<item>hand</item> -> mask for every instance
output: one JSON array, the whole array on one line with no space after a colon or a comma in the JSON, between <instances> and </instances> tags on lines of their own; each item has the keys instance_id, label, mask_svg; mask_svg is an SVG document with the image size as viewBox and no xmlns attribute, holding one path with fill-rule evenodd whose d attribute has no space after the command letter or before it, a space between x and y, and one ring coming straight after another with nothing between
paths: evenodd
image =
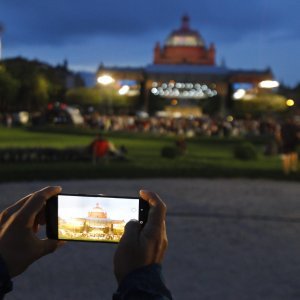
<instances>
[{"instance_id":1,"label":"hand","mask_svg":"<svg viewBox=\"0 0 300 300\"><path fill-rule=\"evenodd\" d=\"M163 201L159 197L159 196L152 192L142 190L140 193L141 198L149 203L150 207L147 221L144 227L141 226L138 221L131 221L126 224L124 233L117 248L114 258L114 269L115 275L119 283L120 283L125 276L135 269L155 263L161 263L168 243L167 238L165 221L166 211L166 207Z\"/></svg>"},{"instance_id":2,"label":"hand","mask_svg":"<svg viewBox=\"0 0 300 300\"><path fill-rule=\"evenodd\" d=\"M54 251L60 242L46 239L40 240L36 235L40 225L45 225L45 204L47 200L61 191L61 187L48 187L31 194L18 201L18 202L4 210L0 215L0 254L6 263L11 277L16 276L25 271L28 266L41 257Z\"/></svg>"}]
</instances>

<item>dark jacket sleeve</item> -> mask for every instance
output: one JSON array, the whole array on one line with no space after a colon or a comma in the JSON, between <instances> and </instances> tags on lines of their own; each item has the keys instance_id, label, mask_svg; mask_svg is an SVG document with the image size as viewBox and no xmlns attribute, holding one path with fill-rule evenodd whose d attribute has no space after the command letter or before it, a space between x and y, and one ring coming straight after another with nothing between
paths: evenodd
<instances>
[{"instance_id":1,"label":"dark jacket sleeve","mask_svg":"<svg viewBox=\"0 0 300 300\"><path fill-rule=\"evenodd\" d=\"M161 265L157 264L153 264L138 269L127 275L120 284L118 290L113 296L113 300L168 300L172 300L172 296L170 292L165 285L164 280L162 276Z\"/></svg>"},{"instance_id":2,"label":"dark jacket sleeve","mask_svg":"<svg viewBox=\"0 0 300 300\"><path fill-rule=\"evenodd\" d=\"M10 277L6 264L0 255L0 299L3 299L5 294L11 291L13 287L13 284Z\"/></svg>"}]
</instances>

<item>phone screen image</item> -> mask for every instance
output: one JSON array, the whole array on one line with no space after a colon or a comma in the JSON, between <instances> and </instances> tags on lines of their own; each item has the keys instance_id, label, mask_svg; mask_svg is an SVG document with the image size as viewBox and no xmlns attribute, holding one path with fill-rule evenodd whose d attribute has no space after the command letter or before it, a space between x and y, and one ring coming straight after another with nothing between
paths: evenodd
<instances>
[{"instance_id":1,"label":"phone screen image","mask_svg":"<svg viewBox=\"0 0 300 300\"><path fill-rule=\"evenodd\" d=\"M123 198L88 196L62 195L58 195L57 209L58 215L58 239L67 240L92 241L113 242L119 242L124 232L125 224L130 220L134 219L139 220L139 198Z\"/></svg>"}]
</instances>

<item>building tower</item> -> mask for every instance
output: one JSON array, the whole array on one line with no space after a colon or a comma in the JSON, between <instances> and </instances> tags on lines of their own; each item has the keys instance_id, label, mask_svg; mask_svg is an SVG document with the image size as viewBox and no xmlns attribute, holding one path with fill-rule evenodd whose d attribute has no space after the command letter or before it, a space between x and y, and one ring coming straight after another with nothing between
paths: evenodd
<instances>
[{"instance_id":1,"label":"building tower","mask_svg":"<svg viewBox=\"0 0 300 300\"><path fill-rule=\"evenodd\" d=\"M154 50L154 64L177 64L200 65L206 65L215 66L215 47L212 43L209 48L207 48L204 41L199 32L190 28L190 21L189 16L185 15L182 18L182 23L180 28L171 32L171 33L166 40L164 45L162 48L159 43L156 43Z\"/></svg>"},{"instance_id":2,"label":"building tower","mask_svg":"<svg viewBox=\"0 0 300 300\"><path fill-rule=\"evenodd\" d=\"M107 218L107 214L103 209L103 208L99 206L99 203L96 203L96 206L91 210L93 211L88 212L88 217L91 218L98 218L103 219Z\"/></svg>"},{"instance_id":3,"label":"building tower","mask_svg":"<svg viewBox=\"0 0 300 300\"><path fill-rule=\"evenodd\" d=\"M2 36L4 31L4 27L0 22L0 61L1 61L3 57L2 42Z\"/></svg>"}]
</instances>

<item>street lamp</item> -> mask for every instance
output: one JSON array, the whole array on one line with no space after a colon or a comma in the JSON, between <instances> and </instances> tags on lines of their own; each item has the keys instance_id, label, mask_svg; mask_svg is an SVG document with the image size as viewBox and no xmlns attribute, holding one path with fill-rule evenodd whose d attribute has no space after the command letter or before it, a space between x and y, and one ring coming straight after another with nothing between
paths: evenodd
<instances>
[{"instance_id":1,"label":"street lamp","mask_svg":"<svg viewBox=\"0 0 300 300\"><path fill-rule=\"evenodd\" d=\"M102 85L105 86L107 86L115 82L115 79L111 76L108 74L104 74L102 75L97 78L97 82ZM108 111L110 114L111 110L111 98L109 95L107 99L108 101Z\"/></svg>"},{"instance_id":2,"label":"street lamp","mask_svg":"<svg viewBox=\"0 0 300 300\"><path fill-rule=\"evenodd\" d=\"M114 82L115 82L114 78L107 74L104 74L102 75L97 78L97 82L100 84L104 85L108 85Z\"/></svg>"},{"instance_id":3,"label":"street lamp","mask_svg":"<svg viewBox=\"0 0 300 300\"><path fill-rule=\"evenodd\" d=\"M118 90L119 95L125 95L129 92L130 88L128 85L123 85L119 90L119 92Z\"/></svg>"},{"instance_id":4,"label":"street lamp","mask_svg":"<svg viewBox=\"0 0 300 300\"><path fill-rule=\"evenodd\" d=\"M1 61L3 57L2 46L2 35L4 31L4 27L0 22L0 61Z\"/></svg>"},{"instance_id":5,"label":"street lamp","mask_svg":"<svg viewBox=\"0 0 300 300\"><path fill-rule=\"evenodd\" d=\"M279 87L279 82L274 80L264 80L260 82L258 83L260 84L258 84L260 88L263 88L270 89Z\"/></svg>"},{"instance_id":6,"label":"street lamp","mask_svg":"<svg viewBox=\"0 0 300 300\"><path fill-rule=\"evenodd\" d=\"M295 103L293 99L288 99L286 100L286 104L289 108L290 107L294 106Z\"/></svg>"}]
</instances>

